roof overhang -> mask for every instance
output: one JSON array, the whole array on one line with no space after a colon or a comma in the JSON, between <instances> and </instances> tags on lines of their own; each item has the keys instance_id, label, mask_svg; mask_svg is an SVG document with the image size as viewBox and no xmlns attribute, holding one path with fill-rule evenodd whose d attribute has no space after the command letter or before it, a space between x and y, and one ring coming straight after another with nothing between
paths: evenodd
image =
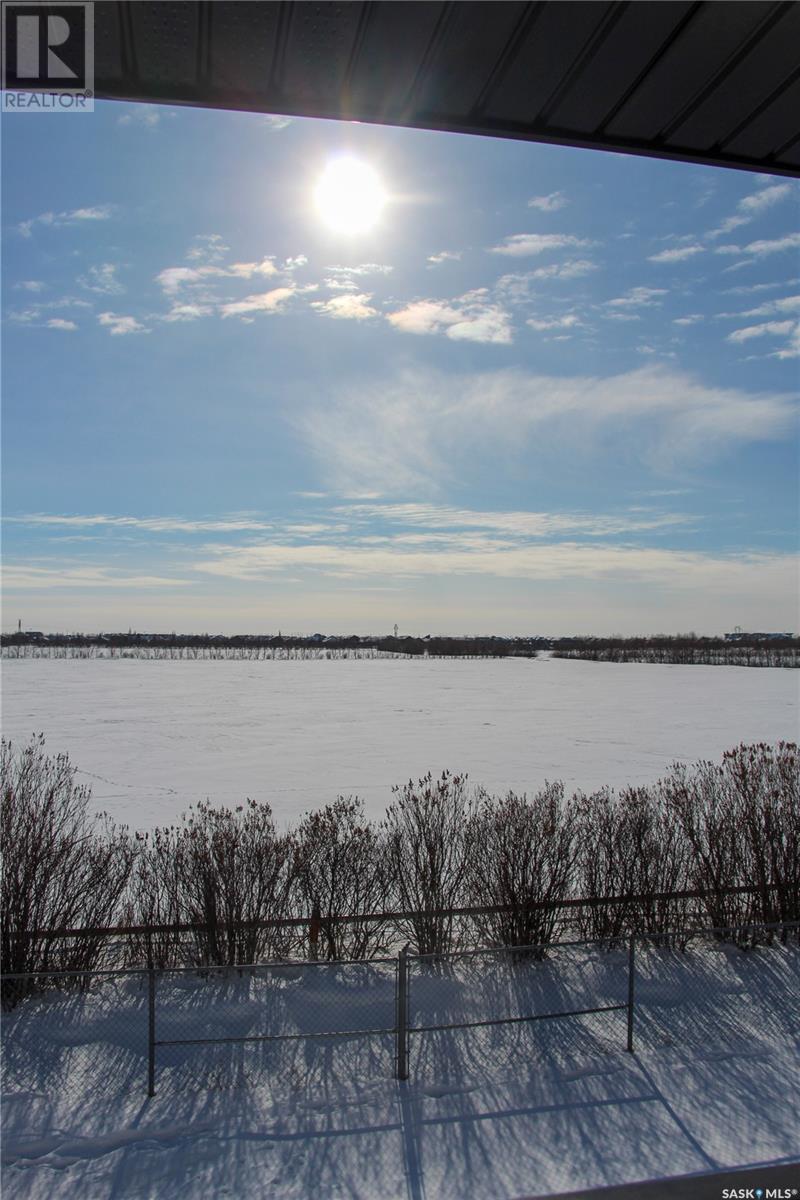
<instances>
[{"instance_id":1,"label":"roof overhang","mask_svg":"<svg viewBox=\"0 0 800 1200\"><path fill-rule=\"evenodd\" d=\"M765 0L639 0L616 2L571 0L464 2L401 0L331 3L242 0L134 2L104 0L95 4L95 92L98 97L349 120L522 139L792 175L800 175L800 3Z\"/></svg>"}]
</instances>

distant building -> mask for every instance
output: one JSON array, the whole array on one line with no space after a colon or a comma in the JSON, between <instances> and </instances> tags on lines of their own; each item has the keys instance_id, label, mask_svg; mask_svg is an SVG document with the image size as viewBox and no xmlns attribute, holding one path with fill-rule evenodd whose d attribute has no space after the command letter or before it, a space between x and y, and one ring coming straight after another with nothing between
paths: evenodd
<instances>
[{"instance_id":1,"label":"distant building","mask_svg":"<svg viewBox=\"0 0 800 1200\"><path fill-rule=\"evenodd\" d=\"M789 632L745 632L738 628L732 633L726 633L724 636L725 641L730 642L783 640L792 639L794 635Z\"/></svg>"}]
</instances>

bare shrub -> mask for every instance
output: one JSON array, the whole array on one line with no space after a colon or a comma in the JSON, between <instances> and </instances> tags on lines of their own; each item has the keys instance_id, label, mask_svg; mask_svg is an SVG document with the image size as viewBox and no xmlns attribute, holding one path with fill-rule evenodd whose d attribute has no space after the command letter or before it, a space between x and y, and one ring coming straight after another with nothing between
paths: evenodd
<instances>
[{"instance_id":1,"label":"bare shrub","mask_svg":"<svg viewBox=\"0 0 800 1200\"><path fill-rule=\"evenodd\" d=\"M688 940L685 931L691 901L685 898L668 897L664 894L690 890L690 848L682 830L668 806L664 803L659 788L635 787L622 790L617 801L621 835L627 843L630 860L629 870L632 890L639 899L632 903L627 913L630 931L650 936L662 944L671 943L683 948Z\"/></svg>"},{"instance_id":2,"label":"bare shrub","mask_svg":"<svg viewBox=\"0 0 800 1200\"><path fill-rule=\"evenodd\" d=\"M736 813L736 824L742 844L740 852L749 882L758 888L758 895L752 901L754 919L767 923L800 920L800 758L795 744L781 742L774 748L766 744L742 745L726 753L719 771L719 789L729 794Z\"/></svg>"},{"instance_id":3,"label":"bare shrub","mask_svg":"<svg viewBox=\"0 0 800 1200\"><path fill-rule=\"evenodd\" d=\"M2 803L0 822L3 850L1 895L2 927L0 962L3 973L55 970L88 970L97 965L105 937L87 931L113 924L131 868L133 849L126 831L103 819L93 820L87 812L91 789L75 784L75 770L66 754L46 756L43 735L17 750L4 738L0 746L0 769L2 780ZM88 930L77 938L51 937L44 931L77 927ZM10 993L22 994L17 981Z\"/></svg>"},{"instance_id":4,"label":"bare shrub","mask_svg":"<svg viewBox=\"0 0 800 1200\"><path fill-rule=\"evenodd\" d=\"M322 942L322 956L329 960L341 958L364 959L373 957L386 950L386 922L365 919L367 914L384 911L387 891L387 864L384 841L380 831L364 817L362 800L340 797L334 803L305 817L296 831L294 867L299 900L305 912L317 914ZM356 918L346 924L334 922L334 918L345 916Z\"/></svg>"},{"instance_id":5,"label":"bare shrub","mask_svg":"<svg viewBox=\"0 0 800 1200\"><path fill-rule=\"evenodd\" d=\"M464 927L456 925L451 909L465 906L476 801L467 791L467 777L445 772L435 781L430 773L421 779L393 789L396 798L386 811L385 826L394 902L401 911L414 911L415 916L398 922L398 932L411 941L418 954L440 954L454 948Z\"/></svg>"},{"instance_id":6,"label":"bare shrub","mask_svg":"<svg viewBox=\"0 0 800 1200\"><path fill-rule=\"evenodd\" d=\"M180 830L172 827L136 835L137 853L127 892L124 910L124 924L150 927L145 932L129 934L127 938L128 958L132 965L144 964L149 968L164 968L184 965L182 947L187 937L174 928L156 930L156 926L176 926L185 916L182 894L179 846Z\"/></svg>"},{"instance_id":7,"label":"bare shrub","mask_svg":"<svg viewBox=\"0 0 800 1200\"><path fill-rule=\"evenodd\" d=\"M611 789L603 788L589 795L577 794L576 801L579 816L578 883L579 894L588 900L580 909L579 920L582 936L588 939L608 939L610 943L620 938L630 927L631 907L630 897L635 894L637 872L634 846L631 838L630 815ZM617 902L609 905L592 902L613 896Z\"/></svg>"},{"instance_id":8,"label":"bare shrub","mask_svg":"<svg viewBox=\"0 0 800 1200\"><path fill-rule=\"evenodd\" d=\"M483 793L480 808L473 822L469 876L471 903L479 907L508 906L508 911L476 917L476 924L481 934L495 945L545 947L564 926L564 910L550 907L538 908L532 906L554 904L567 898L570 887L577 834L577 811L574 801L565 801L563 783L548 784L531 797L510 792L499 800Z\"/></svg>"},{"instance_id":9,"label":"bare shrub","mask_svg":"<svg viewBox=\"0 0 800 1200\"><path fill-rule=\"evenodd\" d=\"M758 919L759 900L751 894L725 894L724 889L751 884L749 850L740 824L741 808L725 766L720 767L710 762L698 762L690 770L677 763L659 786L669 811L674 817L691 847L690 875L693 887L705 891L704 904L710 924L721 931L720 936L742 940L744 926Z\"/></svg>"},{"instance_id":10,"label":"bare shrub","mask_svg":"<svg viewBox=\"0 0 800 1200\"><path fill-rule=\"evenodd\" d=\"M200 802L190 813L171 841L165 839L165 847L173 846L177 857L178 909L183 923L203 925L203 929L193 934L197 962L204 964L235 965L284 955L288 948L288 938L283 928L260 928L254 923L286 917L291 887L292 841L288 835L277 835L270 805L251 800L233 810ZM168 873L173 869L165 853L163 865Z\"/></svg>"}]
</instances>

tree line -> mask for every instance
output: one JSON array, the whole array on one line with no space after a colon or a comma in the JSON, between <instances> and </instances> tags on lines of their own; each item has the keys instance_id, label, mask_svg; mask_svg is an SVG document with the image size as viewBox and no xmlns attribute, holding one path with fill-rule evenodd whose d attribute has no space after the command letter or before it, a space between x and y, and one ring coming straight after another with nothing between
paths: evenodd
<instances>
[{"instance_id":1,"label":"tree line","mask_svg":"<svg viewBox=\"0 0 800 1200\"><path fill-rule=\"evenodd\" d=\"M137 633L83 634L20 632L0 635L0 646L5 652L27 648L42 650L88 650L92 648L105 651L182 652L175 657L199 656L202 651L232 652L231 657L259 657L260 651L373 651L385 654L446 657L506 657L510 655L532 657L549 643L543 638L484 636L451 636L433 635L419 636L331 635L272 635L166 634Z\"/></svg>"},{"instance_id":2,"label":"tree line","mask_svg":"<svg viewBox=\"0 0 800 1200\"><path fill-rule=\"evenodd\" d=\"M800 667L800 638L739 634L735 640L688 635L658 635L650 637L597 637L558 639L552 643L553 657L616 663L640 662L679 665L731 665L757 667Z\"/></svg>"},{"instance_id":3,"label":"tree line","mask_svg":"<svg viewBox=\"0 0 800 1200\"><path fill-rule=\"evenodd\" d=\"M108 948L104 928L121 925L124 963L152 967L244 963L297 956L370 960L407 941L416 953L437 955L465 946L536 946L536 954L563 937L568 920L576 936L612 941L632 932L659 940L688 926L698 901L674 893L702 891L703 921L737 938L748 924L800 920L800 756L794 743L740 745L717 763L677 764L653 785L568 794L561 783L548 783L534 793L494 795L449 772L397 786L383 820L370 821L359 798L341 796L284 831L277 829L269 804L251 800L235 808L199 803L176 824L141 834L89 814L90 790L77 782L67 755L49 756L41 735L22 748L2 741L2 939L0 963L3 973L54 970L88 971L104 963ZM82 929L78 937L55 937L49 930ZM724 889L740 886L752 890L730 896ZM482 913L458 914L464 908L484 908ZM288 919L294 924L257 924Z\"/></svg>"},{"instance_id":4,"label":"tree line","mask_svg":"<svg viewBox=\"0 0 800 1200\"><path fill-rule=\"evenodd\" d=\"M643 662L679 665L734 665L760 667L800 667L800 638L757 634L741 634L731 639L690 634L620 637L559 637L450 636L300 635L243 635L151 633L49 634L23 631L0 635L0 651L4 657L91 658L99 657L164 658L185 660L226 659L266 660L289 658L408 656L505 658L510 657L535 658L540 651L551 650L554 657L616 663Z\"/></svg>"}]
</instances>

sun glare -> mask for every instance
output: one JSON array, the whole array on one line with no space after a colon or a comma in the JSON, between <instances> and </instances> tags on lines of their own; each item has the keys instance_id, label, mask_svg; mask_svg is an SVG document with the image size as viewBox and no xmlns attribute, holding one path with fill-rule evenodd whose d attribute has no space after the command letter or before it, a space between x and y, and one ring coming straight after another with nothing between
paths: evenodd
<instances>
[{"instance_id":1,"label":"sun glare","mask_svg":"<svg viewBox=\"0 0 800 1200\"><path fill-rule=\"evenodd\" d=\"M372 167L356 158L342 157L329 162L315 189L315 203L320 216L330 228L340 233L355 234L367 232L375 226L381 215L387 197L378 175Z\"/></svg>"}]
</instances>

